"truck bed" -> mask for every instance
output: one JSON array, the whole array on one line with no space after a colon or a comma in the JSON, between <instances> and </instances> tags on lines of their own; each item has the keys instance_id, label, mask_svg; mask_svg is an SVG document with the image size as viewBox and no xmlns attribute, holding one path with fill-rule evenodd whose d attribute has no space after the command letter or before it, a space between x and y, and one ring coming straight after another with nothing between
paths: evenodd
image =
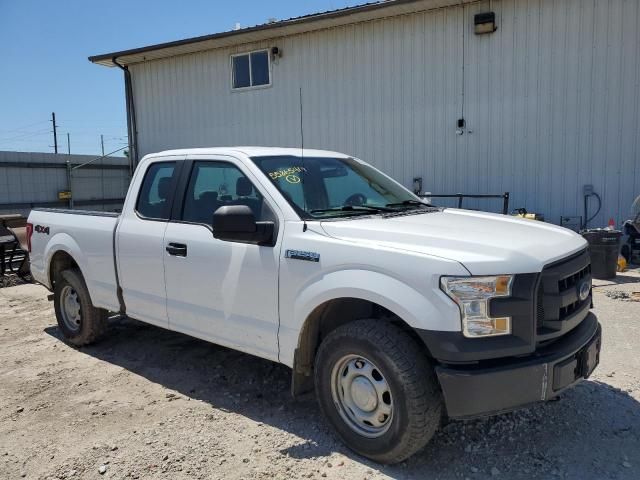
<instances>
[{"instance_id":1,"label":"truck bed","mask_svg":"<svg viewBox=\"0 0 640 480\"><path fill-rule=\"evenodd\" d=\"M117 218L121 215L116 212L110 212L87 210L66 209L56 208L36 208L31 211L45 212L78 215L94 216L109 217Z\"/></svg>"},{"instance_id":2,"label":"truck bed","mask_svg":"<svg viewBox=\"0 0 640 480\"><path fill-rule=\"evenodd\" d=\"M82 271L94 305L109 310L118 310L117 281L114 251L114 237L119 217L119 213L96 211L39 208L31 211L28 222L33 225L33 233L31 243L31 269L35 280L51 288L51 280L49 272L54 252L63 252L56 255L64 255L64 251L74 258Z\"/></svg>"}]
</instances>

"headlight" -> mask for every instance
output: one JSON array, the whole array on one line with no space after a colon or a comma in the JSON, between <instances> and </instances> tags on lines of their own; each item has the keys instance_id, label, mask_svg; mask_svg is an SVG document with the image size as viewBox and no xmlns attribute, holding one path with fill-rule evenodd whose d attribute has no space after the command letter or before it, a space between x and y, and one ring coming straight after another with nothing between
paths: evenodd
<instances>
[{"instance_id":1,"label":"headlight","mask_svg":"<svg viewBox=\"0 0 640 480\"><path fill-rule=\"evenodd\" d=\"M461 312L463 335L469 338L474 338L507 335L511 333L511 317L503 317L493 318L489 316L489 300L493 298L507 297L511 295L513 276L509 275L501 276L473 277L441 277L441 287L446 294L459 305Z\"/></svg>"}]
</instances>

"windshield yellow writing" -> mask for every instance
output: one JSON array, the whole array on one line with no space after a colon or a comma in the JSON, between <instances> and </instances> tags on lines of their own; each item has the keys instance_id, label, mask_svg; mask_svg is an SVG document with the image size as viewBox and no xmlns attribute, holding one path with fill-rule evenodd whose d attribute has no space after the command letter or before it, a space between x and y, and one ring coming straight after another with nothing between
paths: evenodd
<instances>
[{"instance_id":1,"label":"windshield yellow writing","mask_svg":"<svg viewBox=\"0 0 640 480\"><path fill-rule=\"evenodd\" d=\"M275 180L283 177L296 176L294 175L304 172L305 174L308 170L304 167L290 167L290 168L278 170L273 172L269 172L268 174L270 178ZM298 183L296 182L290 182L293 183Z\"/></svg>"}]
</instances>

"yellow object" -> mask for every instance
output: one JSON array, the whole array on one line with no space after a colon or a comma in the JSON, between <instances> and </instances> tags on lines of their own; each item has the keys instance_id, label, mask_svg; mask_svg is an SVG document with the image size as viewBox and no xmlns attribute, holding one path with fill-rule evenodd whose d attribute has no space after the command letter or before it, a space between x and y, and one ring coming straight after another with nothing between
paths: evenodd
<instances>
[{"instance_id":1,"label":"yellow object","mask_svg":"<svg viewBox=\"0 0 640 480\"><path fill-rule=\"evenodd\" d=\"M531 220L544 221L544 216L540 214L532 213L519 213L514 215L516 217Z\"/></svg>"},{"instance_id":2,"label":"yellow object","mask_svg":"<svg viewBox=\"0 0 640 480\"><path fill-rule=\"evenodd\" d=\"M619 272L623 272L626 270L627 266L627 262L624 256L620 255L618 257L617 267L617 271Z\"/></svg>"}]
</instances>

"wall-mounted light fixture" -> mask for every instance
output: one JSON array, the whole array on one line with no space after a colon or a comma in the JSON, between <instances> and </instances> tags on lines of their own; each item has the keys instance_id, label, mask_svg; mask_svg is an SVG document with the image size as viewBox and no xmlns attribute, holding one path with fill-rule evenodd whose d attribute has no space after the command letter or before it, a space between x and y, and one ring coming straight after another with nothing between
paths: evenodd
<instances>
[{"instance_id":1,"label":"wall-mounted light fixture","mask_svg":"<svg viewBox=\"0 0 640 480\"><path fill-rule=\"evenodd\" d=\"M282 51L279 47L275 46L271 48L271 55L274 60L282 57Z\"/></svg>"},{"instance_id":2,"label":"wall-mounted light fixture","mask_svg":"<svg viewBox=\"0 0 640 480\"><path fill-rule=\"evenodd\" d=\"M497 28L495 16L495 12L486 12L474 15L474 31L476 35L486 34L495 32Z\"/></svg>"},{"instance_id":3,"label":"wall-mounted light fixture","mask_svg":"<svg viewBox=\"0 0 640 480\"><path fill-rule=\"evenodd\" d=\"M423 185L423 181L422 177L415 177L413 180L413 191L416 195L420 195L422 193Z\"/></svg>"}]
</instances>

